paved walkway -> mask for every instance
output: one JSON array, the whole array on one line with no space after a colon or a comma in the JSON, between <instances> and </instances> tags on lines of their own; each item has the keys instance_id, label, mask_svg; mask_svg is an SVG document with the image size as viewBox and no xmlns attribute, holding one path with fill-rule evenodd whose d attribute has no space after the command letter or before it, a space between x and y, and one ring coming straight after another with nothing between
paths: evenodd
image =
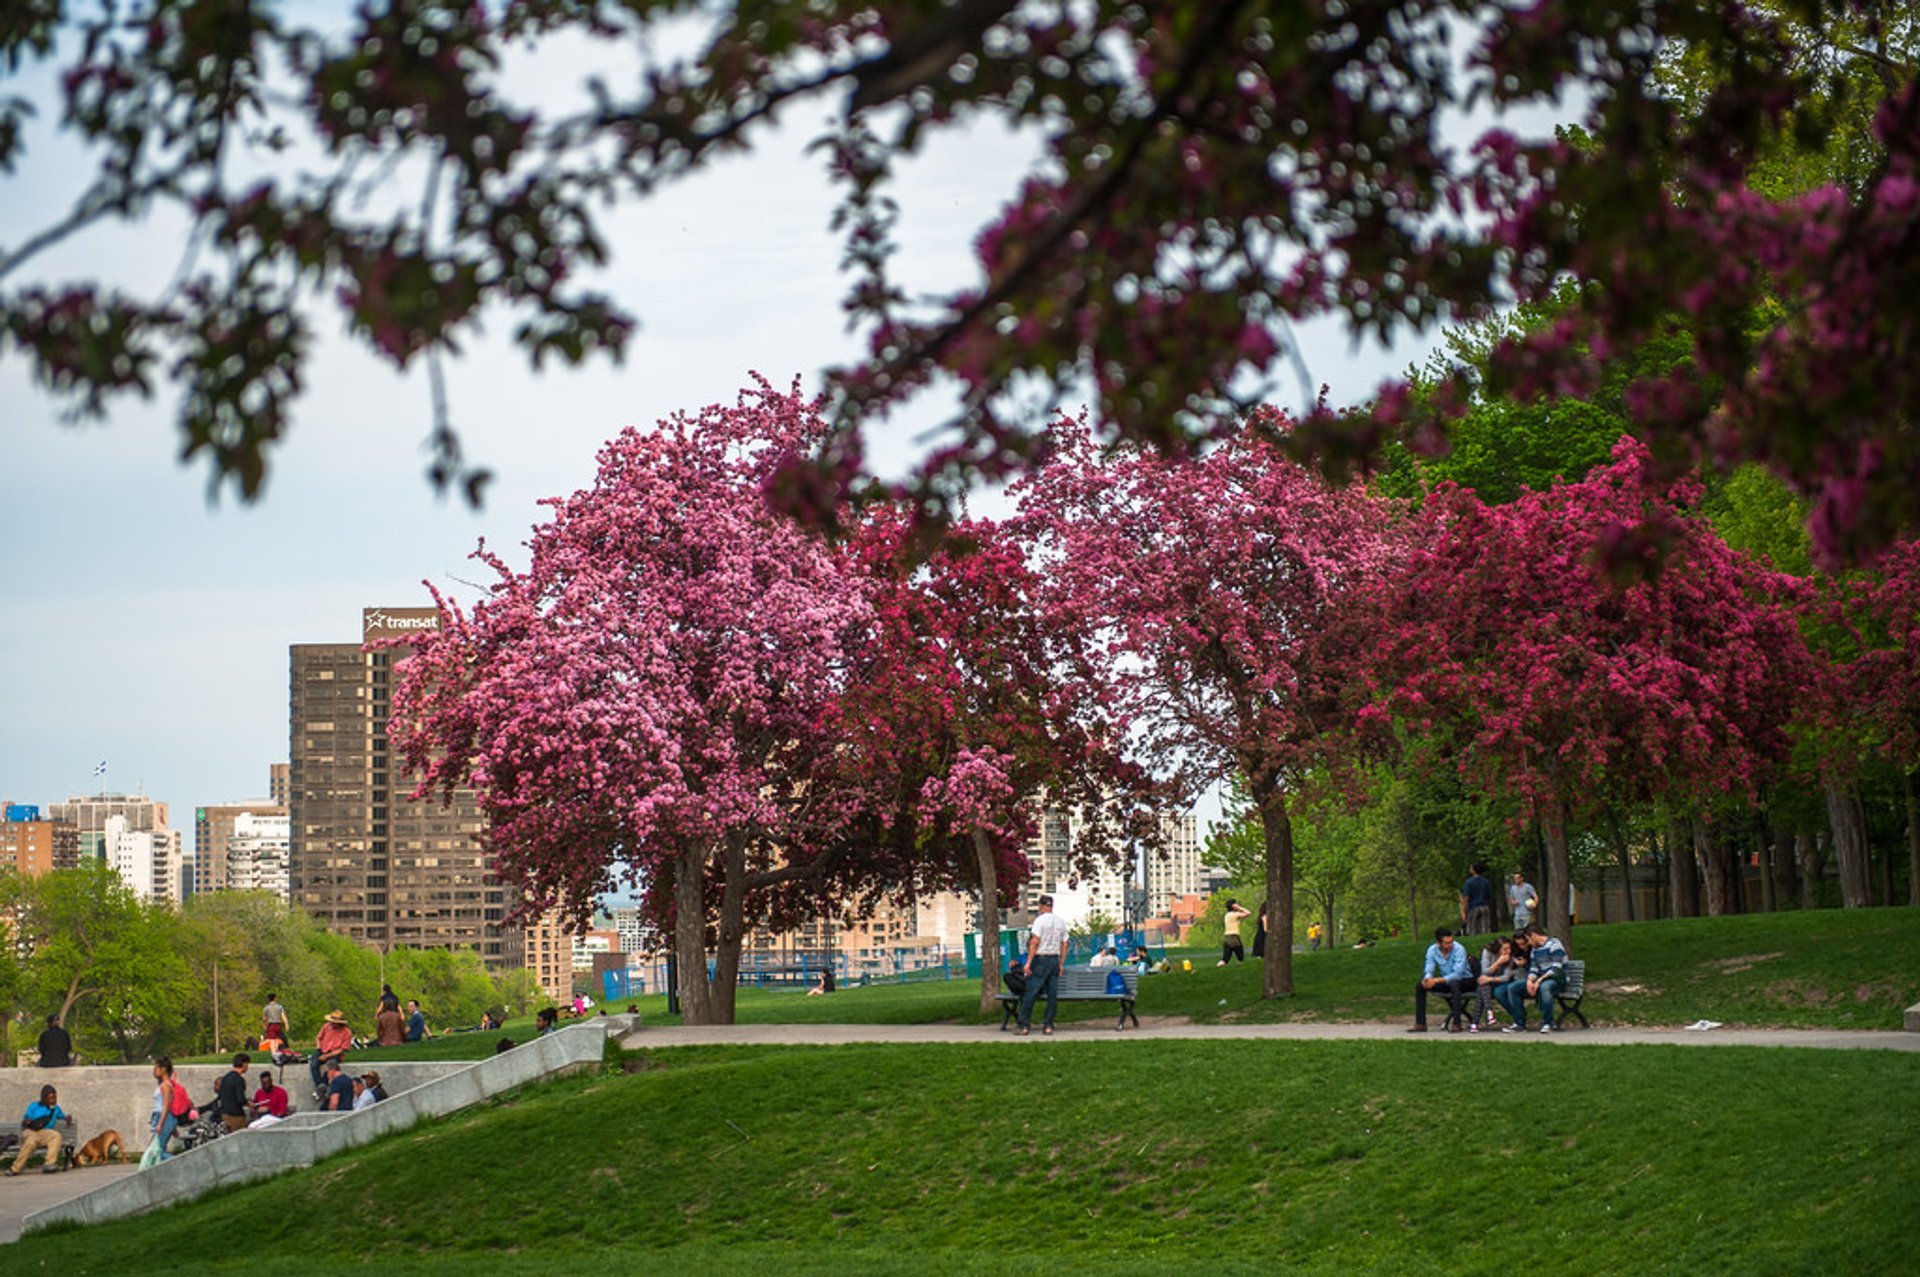
<instances>
[{"instance_id":1,"label":"paved walkway","mask_svg":"<svg viewBox=\"0 0 1920 1277\"><path fill-rule=\"evenodd\" d=\"M1656 1044L1687 1046L1745 1046L1883 1050L1920 1052L1920 1033L1889 1031L1714 1029L1578 1028L1552 1034L1406 1032L1406 1024L1249 1024L1195 1025L1173 1018L1143 1017L1143 1027L1116 1033L1108 1020L1060 1024L1052 1041L1103 1042L1198 1040L1329 1040L1403 1041L1429 1044L1489 1040L1515 1047L1524 1042L1552 1046ZM640 1028L621 1040L627 1049L707 1045L836 1045L866 1043L993 1043L1021 1046L1049 1040L1037 1031L1027 1039L989 1026L808 1024L804 1025L666 1026Z\"/></svg>"},{"instance_id":2,"label":"paved walkway","mask_svg":"<svg viewBox=\"0 0 1920 1277\"><path fill-rule=\"evenodd\" d=\"M79 1168L52 1175L45 1175L37 1167L12 1178L0 1177L0 1244L10 1243L19 1239L25 1216L69 1200L139 1171L136 1163L126 1163L97 1167Z\"/></svg>"}]
</instances>

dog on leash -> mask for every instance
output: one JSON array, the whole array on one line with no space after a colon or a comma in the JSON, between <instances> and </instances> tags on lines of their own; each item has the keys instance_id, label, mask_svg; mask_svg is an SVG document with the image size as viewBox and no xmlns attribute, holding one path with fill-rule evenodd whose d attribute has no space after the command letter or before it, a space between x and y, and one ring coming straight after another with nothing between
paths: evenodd
<instances>
[{"instance_id":1,"label":"dog on leash","mask_svg":"<svg viewBox=\"0 0 1920 1277\"><path fill-rule=\"evenodd\" d=\"M75 1165L82 1167L97 1164L104 1164L111 1160L122 1160L125 1155L124 1146L118 1131L109 1129L100 1133L86 1142L75 1157Z\"/></svg>"}]
</instances>

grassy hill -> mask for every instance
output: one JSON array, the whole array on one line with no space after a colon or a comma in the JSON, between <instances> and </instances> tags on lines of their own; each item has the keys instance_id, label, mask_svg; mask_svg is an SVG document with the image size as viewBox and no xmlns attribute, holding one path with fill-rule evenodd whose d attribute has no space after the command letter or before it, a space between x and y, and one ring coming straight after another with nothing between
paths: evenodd
<instances>
[{"instance_id":1,"label":"grassy hill","mask_svg":"<svg viewBox=\"0 0 1920 1277\"><path fill-rule=\"evenodd\" d=\"M288 1265L460 1274L577 1272L1024 1274L1093 1269L1104 1274L1633 1272L1867 1274L1919 1271L1920 1056L1882 1052L1637 1047L1577 1051L1509 1042L1450 1042L1443 1066L1428 1043L1056 1041L995 1039L976 1047L686 1048L628 1056L624 1071L532 1089L289 1176L139 1219L30 1237L3 1253L7 1271L248 1273Z\"/></svg>"}]
</instances>

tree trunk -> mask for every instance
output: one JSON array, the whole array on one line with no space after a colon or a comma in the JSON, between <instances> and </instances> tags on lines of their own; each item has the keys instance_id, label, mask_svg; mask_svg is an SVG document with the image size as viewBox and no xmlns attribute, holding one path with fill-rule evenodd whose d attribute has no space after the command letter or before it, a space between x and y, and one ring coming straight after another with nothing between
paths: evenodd
<instances>
[{"instance_id":1,"label":"tree trunk","mask_svg":"<svg viewBox=\"0 0 1920 1277\"><path fill-rule=\"evenodd\" d=\"M680 855L674 868L674 937L683 1025L706 1025L715 1023L706 963L705 928L704 872L709 853L706 847L690 847Z\"/></svg>"},{"instance_id":2,"label":"tree trunk","mask_svg":"<svg viewBox=\"0 0 1920 1277\"><path fill-rule=\"evenodd\" d=\"M1759 867L1759 883L1761 891L1761 910L1769 913L1777 911L1777 904L1774 869L1774 852L1769 829L1763 813L1756 811L1753 816L1753 839Z\"/></svg>"},{"instance_id":3,"label":"tree trunk","mask_svg":"<svg viewBox=\"0 0 1920 1277\"><path fill-rule=\"evenodd\" d=\"M1689 918L1699 916L1699 883L1690 838L1684 818L1669 817L1666 835L1672 911L1673 918Z\"/></svg>"},{"instance_id":4,"label":"tree trunk","mask_svg":"<svg viewBox=\"0 0 1920 1277\"><path fill-rule=\"evenodd\" d=\"M1542 902L1548 934L1565 942L1570 933L1572 922L1569 886L1571 882L1566 805L1557 799L1551 803L1542 824L1546 847L1547 884L1542 890Z\"/></svg>"},{"instance_id":5,"label":"tree trunk","mask_svg":"<svg viewBox=\"0 0 1920 1277\"><path fill-rule=\"evenodd\" d=\"M1293 867L1293 839L1285 792L1276 784L1265 785L1258 801L1265 845L1266 895L1268 911L1268 941L1262 967L1263 997L1269 999L1291 995L1294 990L1292 970L1292 943L1294 932Z\"/></svg>"},{"instance_id":6,"label":"tree trunk","mask_svg":"<svg viewBox=\"0 0 1920 1277\"><path fill-rule=\"evenodd\" d=\"M1866 840L1864 814L1858 797L1851 789L1828 783L1825 788L1829 820L1833 833L1835 858L1839 869L1843 908L1867 907L1871 899L1869 852Z\"/></svg>"},{"instance_id":7,"label":"tree trunk","mask_svg":"<svg viewBox=\"0 0 1920 1277\"><path fill-rule=\"evenodd\" d=\"M981 1015L991 1015L997 1008L1001 984L999 965L1001 960L1000 941L1000 912L998 899L997 866L990 839L984 830L976 828L972 835L980 886L980 914L982 930L980 953L982 972L980 1007Z\"/></svg>"},{"instance_id":8,"label":"tree trunk","mask_svg":"<svg viewBox=\"0 0 1920 1277\"><path fill-rule=\"evenodd\" d=\"M1797 835L1783 824L1776 822L1771 829L1774 847L1773 866L1775 878L1775 900L1777 906L1784 907L1788 902L1800 900L1799 874L1796 845Z\"/></svg>"},{"instance_id":9,"label":"tree trunk","mask_svg":"<svg viewBox=\"0 0 1920 1277\"><path fill-rule=\"evenodd\" d=\"M1797 831L1796 836L1796 847L1801 869L1801 902L1803 908L1814 908L1818 903L1818 890L1823 878L1826 857L1825 850L1825 834L1811 831Z\"/></svg>"},{"instance_id":10,"label":"tree trunk","mask_svg":"<svg viewBox=\"0 0 1920 1277\"><path fill-rule=\"evenodd\" d=\"M1909 865L1909 877L1907 903L1911 906L1920 906L1920 786L1913 771L1907 771L1903 777L1906 815L1906 836Z\"/></svg>"},{"instance_id":11,"label":"tree trunk","mask_svg":"<svg viewBox=\"0 0 1920 1277\"><path fill-rule=\"evenodd\" d=\"M1696 815L1691 819L1694 853L1705 890L1707 915L1715 917L1724 916L1729 912L1729 878L1724 851L1717 843L1709 818L1703 815Z\"/></svg>"},{"instance_id":12,"label":"tree trunk","mask_svg":"<svg viewBox=\"0 0 1920 1277\"><path fill-rule=\"evenodd\" d=\"M724 878L711 994L714 1024L730 1024L734 1023L739 965L744 939L744 908L746 871L745 840L738 836L728 836L723 852Z\"/></svg>"},{"instance_id":13,"label":"tree trunk","mask_svg":"<svg viewBox=\"0 0 1920 1277\"><path fill-rule=\"evenodd\" d=\"M1630 851L1622 828L1617 809L1610 806L1608 810L1609 829L1614 851L1621 872L1627 922L1637 921L1636 915Z\"/></svg>"}]
</instances>

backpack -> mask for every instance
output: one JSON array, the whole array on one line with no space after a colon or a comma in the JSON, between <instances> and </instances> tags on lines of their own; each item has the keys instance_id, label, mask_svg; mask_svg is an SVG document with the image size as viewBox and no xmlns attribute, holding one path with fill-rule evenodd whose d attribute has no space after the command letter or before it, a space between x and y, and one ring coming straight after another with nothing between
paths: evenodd
<instances>
[{"instance_id":1,"label":"backpack","mask_svg":"<svg viewBox=\"0 0 1920 1277\"><path fill-rule=\"evenodd\" d=\"M193 1108L190 1098L184 1085L176 1079L173 1083L172 1100L168 1110L175 1118L186 1118Z\"/></svg>"}]
</instances>

